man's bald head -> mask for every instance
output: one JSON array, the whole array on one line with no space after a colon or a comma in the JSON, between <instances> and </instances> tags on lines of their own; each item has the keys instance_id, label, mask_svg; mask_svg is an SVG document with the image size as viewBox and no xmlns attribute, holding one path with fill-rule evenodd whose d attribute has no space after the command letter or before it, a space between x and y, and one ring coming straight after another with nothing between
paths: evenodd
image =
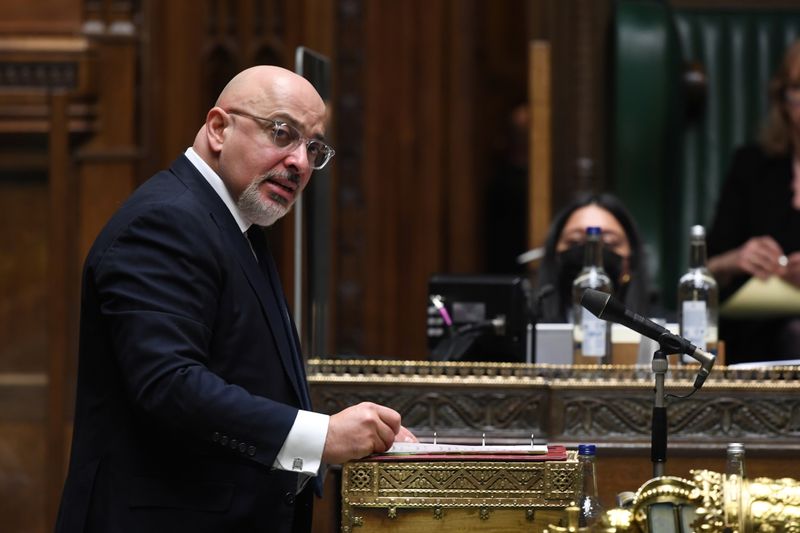
<instances>
[{"instance_id":1,"label":"man's bald head","mask_svg":"<svg viewBox=\"0 0 800 533\"><path fill-rule=\"evenodd\" d=\"M234 109L242 109L259 116L287 115L291 117L298 127L308 136L320 134L319 129L324 125L326 110L323 100L308 80L284 68L270 65L259 65L244 70L231 79L218 96L215 106L208 114L206 122L198 132L192 147L216 170L215 151L208 144L208 121L215 116L215 110L220 109L227 111Z\"/></svg>"},{"instance_id":2,"label":"man's bald head","mask_svg":"<svg viewBox=\"0 0 800 533\"><path fill-rule=\"evenodd\" d=\"M324 117L325 107L324 102L310 82L301 76L281 67L266 65L261 65L246 69L234 77L221 92L215 105L225 109L234 106L243 106L250 109L259 109L266 105L275 105L288 100L303 99L304 105L310 108L309 113L318 113L320 117Z\"/></svg>"}]
</instances>

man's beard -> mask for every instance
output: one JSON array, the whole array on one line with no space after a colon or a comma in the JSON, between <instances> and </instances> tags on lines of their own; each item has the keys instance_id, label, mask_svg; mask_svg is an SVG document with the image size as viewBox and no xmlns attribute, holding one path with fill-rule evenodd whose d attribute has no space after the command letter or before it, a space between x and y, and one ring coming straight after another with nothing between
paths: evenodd
<instances>
[{"instance_id":1,"label":"man's beard","mask_svg":"<svg viewBox=\"0 0 800 533\"><path fill-rule=\"evenodd\" d=\"M237 206L248 221L260 226L270 226L290 211L292 204L285 206L277 200L271 198L265 201L258 187L265 182L268 176L263 178L252 181L242 193L237 202Z\"/></svg>"}]
</instances>

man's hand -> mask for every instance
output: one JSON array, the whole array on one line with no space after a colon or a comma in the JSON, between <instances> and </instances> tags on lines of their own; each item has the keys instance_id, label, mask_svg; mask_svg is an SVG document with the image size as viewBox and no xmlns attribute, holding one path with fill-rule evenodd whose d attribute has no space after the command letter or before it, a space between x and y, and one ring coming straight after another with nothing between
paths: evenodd
<instances>
[{"instance_id":1,"label":"man's hand","mask_svg":"<svg viewBox=\"0 0 800 533\"><path fill-rule=\"evenodd\" d=\"M361 458L373 453L381 453L390 448L396 438L406 442L412 442L416 441L415 437L405 428L401 424L401 416L395 411L387 407L368 402L364 402L345 409L331 416L322 457L323 462L331 464L339 464L355 459Z\"/></svg>"}]
</instances>

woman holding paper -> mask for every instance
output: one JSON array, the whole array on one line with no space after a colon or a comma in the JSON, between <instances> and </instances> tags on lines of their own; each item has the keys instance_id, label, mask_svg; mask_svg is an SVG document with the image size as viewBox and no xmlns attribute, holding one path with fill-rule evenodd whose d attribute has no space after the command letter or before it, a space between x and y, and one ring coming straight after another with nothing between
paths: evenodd
<instances>
[{"instance_id":1,"label":"woman holding paper","mask_svg":"<svg viewBox=\"0 0 800 533\"><path fill-rule=\"evenodd\" d=\"M737 150L719 201L708 241L709 257L708 266L719 284L723 302L752 278L767 281L774 286L779 279L796 288L800 288L800 40L789 48L769 87L769 112L758 144L745 146ZM781 313L770 311L768 302L745 319L725 317L724 302L719 335L726 343L727 363L789 359L800 357L800 316L787 315L788 301L793 291L789 287L779 293Z\"/></svg>"}]
</instances>

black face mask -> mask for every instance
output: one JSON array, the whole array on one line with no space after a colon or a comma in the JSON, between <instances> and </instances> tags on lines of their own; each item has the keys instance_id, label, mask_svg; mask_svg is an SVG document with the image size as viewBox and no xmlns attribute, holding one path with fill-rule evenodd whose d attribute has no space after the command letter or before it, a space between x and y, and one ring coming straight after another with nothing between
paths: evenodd
<instances>
[{"instance_id":1,"label":"black face mask","mask_svg":"<svg viewBox=\"0 0 800 533\"><path fill-rule=\"evenodd\" d=\"M556 263L559 270L559 289L562 303L565 307L569 306L572 299L572 283L581 271L584 263L586 244L575 245L556 255ZM623 268L623 257L608 249L603 247L602 252L604 270L611 280L613 293L619 299L624 300L624 294L627 284L622 282Z\"/></svg>"}]
</instances>

